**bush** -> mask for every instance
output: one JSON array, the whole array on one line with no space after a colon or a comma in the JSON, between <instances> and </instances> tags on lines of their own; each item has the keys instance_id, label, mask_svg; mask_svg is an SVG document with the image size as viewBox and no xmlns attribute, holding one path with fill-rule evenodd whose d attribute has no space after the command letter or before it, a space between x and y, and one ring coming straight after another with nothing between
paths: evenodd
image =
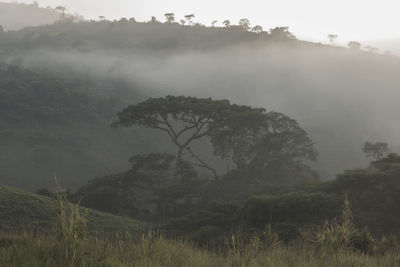
<instances>
[{"instance_id":1,"label":"bush","mask_svg":"<svg viewBox=\"0 0 400 267\"><path fill-rule=\"evenodd\" d=\"M369 233L357 230L354 224L349 201L346 196L342 210L342 215L339 217L331 221L326 221L314 234L312 238L313 245L325 252L336 252L346 250L357 251L365 253L372 253L375 241Z\"/></svg>"},{"instance_id":2,"label":"bush","mask_svg":"<svg viewBox=\"0 0 400 267\"><path fill-rule=\"evenodd\" d=\"M316 193L307 193L297 192L295 193L291 193L276 195L265 195L253 197L250 198L245 205L243 212L244 219L248 225L260 228L264 228L268 224L274 225L279 223L284 224L289 224L298 227L310 224L318 224L325 219L337 216L341 212L338 208L340 205L340 196L334 194Z\"/></svg>"}]
</instances>

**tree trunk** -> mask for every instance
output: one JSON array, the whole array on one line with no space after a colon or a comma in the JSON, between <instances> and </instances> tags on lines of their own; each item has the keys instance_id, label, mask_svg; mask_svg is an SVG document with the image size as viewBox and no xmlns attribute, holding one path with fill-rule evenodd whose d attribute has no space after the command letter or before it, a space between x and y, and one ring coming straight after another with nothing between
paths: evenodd
<instances>
[{"instance_id":1,"label":"tree trunk","mask_svg":"<svg viewBox=\"0 0 400 267\"><path fill-rule=\"evenodd\" d=\"M175 165L175 174L174 172L175 179L176 179L179 173L179 166L182 160L182 156L184 148L183 147L179 147L177 154Z\"/></svg>"}]
</instances>

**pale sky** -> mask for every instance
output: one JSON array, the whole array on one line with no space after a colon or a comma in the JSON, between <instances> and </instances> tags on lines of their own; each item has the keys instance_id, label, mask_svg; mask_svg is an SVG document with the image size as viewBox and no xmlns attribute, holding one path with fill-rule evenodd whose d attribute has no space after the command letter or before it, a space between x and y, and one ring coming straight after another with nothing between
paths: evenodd
<instances>
[{"instance_id":1,"label":"pale sky","mask_svg":"<svg viewBox=\"0 0 400 267\"><path fill-rule=\"evenodd\" d=\"M41 6L51 6L62 5L67 7L70 13L78 12L88 18L96 18L101 14L110 19L125 17L134 17L139 21L148 21L151 16L155 16L160 20L164 20L164 14L168 12L176 13L177 21L187 14L193 13L197 16L193 20L208 25L214 20L222 21L228 19L235 23L242 18L249 18L253 26L258 24L267 29L277 26L289 26L291 31L298 37L302 39L325 42L327 35L333 33L339 35L338 41L346 42L350 40L360 41L378 39L388 39L400 37L400 0L274 0L248 0L244 1L220 0L200 0L194 1L168 0L37 0ZM21 0L18 2L32 3L34 0Z\"/></svg>"}]
</instances>

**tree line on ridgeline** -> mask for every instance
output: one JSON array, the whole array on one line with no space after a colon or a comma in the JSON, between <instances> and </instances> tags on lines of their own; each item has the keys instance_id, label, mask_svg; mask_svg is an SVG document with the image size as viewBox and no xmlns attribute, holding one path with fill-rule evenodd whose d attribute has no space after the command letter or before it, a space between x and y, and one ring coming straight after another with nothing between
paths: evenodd
<instances>
[{"instance_id":1,"label":"tree line on ridgeline","mask_svg":"<svg viewBox=\"0 0 400 267\"><path fill-rule=\"evenodd\" d=\"M61 5L54 7L48 6L44 8L39 6L38 3L26 4L21 3L17 4L3 3L5 9L15 6L19 7L21 11L30 10L29 12L36 12L46 14L50 20L53 18L53 22L59 24L77 23L86 21L83 17L78 14L67 14L68 8ZM276 39L280 40L289 39L296 39L295 35L289 31L288 27L284 26L272 28L267 32L261 25L253 25L248 18L242 18L235 24L228 19L220 21L222 28L234 30L240 30L253 33L272 36ZM198 27L207 27L206 25L199 22L195 22L193 18L197 17L193 13L185 15L182 19L177 19L175 13L169 12L164 14L164 22L160 21L153 15L149 21L138 22L134 17L129 18L123 17L119 19L108 20L104 15L98 16L98 20L90 19L89 22L95 23L99 22L104 23L132 23L165 24ZM350 49L359 50L362 48L362 43L355 41L350 41L347 45ZM330 44L335 45L338 38L338 34L328 34L327 38ZM363 47L367 52L376 53L380 50L379 49L371 45L367 45ZM210 21L210 28L216 28L219 21L215 20ZM0 33L4 32L4 27L0 24ZM390 54L390 51L385 51L385 54Z\"/></svg>"}]
</instances>

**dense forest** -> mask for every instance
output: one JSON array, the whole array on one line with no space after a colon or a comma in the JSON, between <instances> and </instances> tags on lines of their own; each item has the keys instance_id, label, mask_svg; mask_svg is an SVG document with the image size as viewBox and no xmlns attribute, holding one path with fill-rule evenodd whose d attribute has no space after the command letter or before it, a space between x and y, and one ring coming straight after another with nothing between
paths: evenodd
<instances>
[{"instance_id":1,"label":"dense forest","mask_svg":"<svg viewBox=\"0 0 400 267\"><path fill-rule=\"evenodd\" d=\"M153 17L148 21L139 22L133 18L86 20L77 15L68 15L64 7L40 9L38 5L0 4L0 130L0 185L17 187L37 194L0 187L0 231L9 230L14 215L17 231L33 228L33 235L48 231L56 223L56 241L46 241L57 249L48 253L59 256L61 246L72 252L72 265L89 255L90 246L101 246L109 237L117 246L103 249L113 254L115 248L146 250L145 246L184 246L187 253L196 253L196 246L219 252L230 260L231 245L239 263L249 251L237 253L236 249L272 249L278 253L309 247L319 252L326 248L364 255L385 255L397 246L400 218L398 206L400 185L400 163L397 116L400 79L398 73L400 60L397 56L362 50L359 42L352 42L346 47L301 41L286 27L272 27L268 31L244 18L236 24L226 20L223 27L209 26L194 22L194 14L178 23L173 13L165 13L165 22ZM88 221L91 228L102 229L101 224L107 225L104 238L91 242L85 225ZM14 25L12 17L1 16L12 11L35 13L30 19ZM15 240L0 234L0 256L13 251L7 240ZM129 238L147 230L151 233L139 243L129 243ZM126 236L116 234L112 222L125 231ZM164 238L186 240L170 244ZM90 261L107 262L92 257Z\"/></svg>"}]
</instances>

